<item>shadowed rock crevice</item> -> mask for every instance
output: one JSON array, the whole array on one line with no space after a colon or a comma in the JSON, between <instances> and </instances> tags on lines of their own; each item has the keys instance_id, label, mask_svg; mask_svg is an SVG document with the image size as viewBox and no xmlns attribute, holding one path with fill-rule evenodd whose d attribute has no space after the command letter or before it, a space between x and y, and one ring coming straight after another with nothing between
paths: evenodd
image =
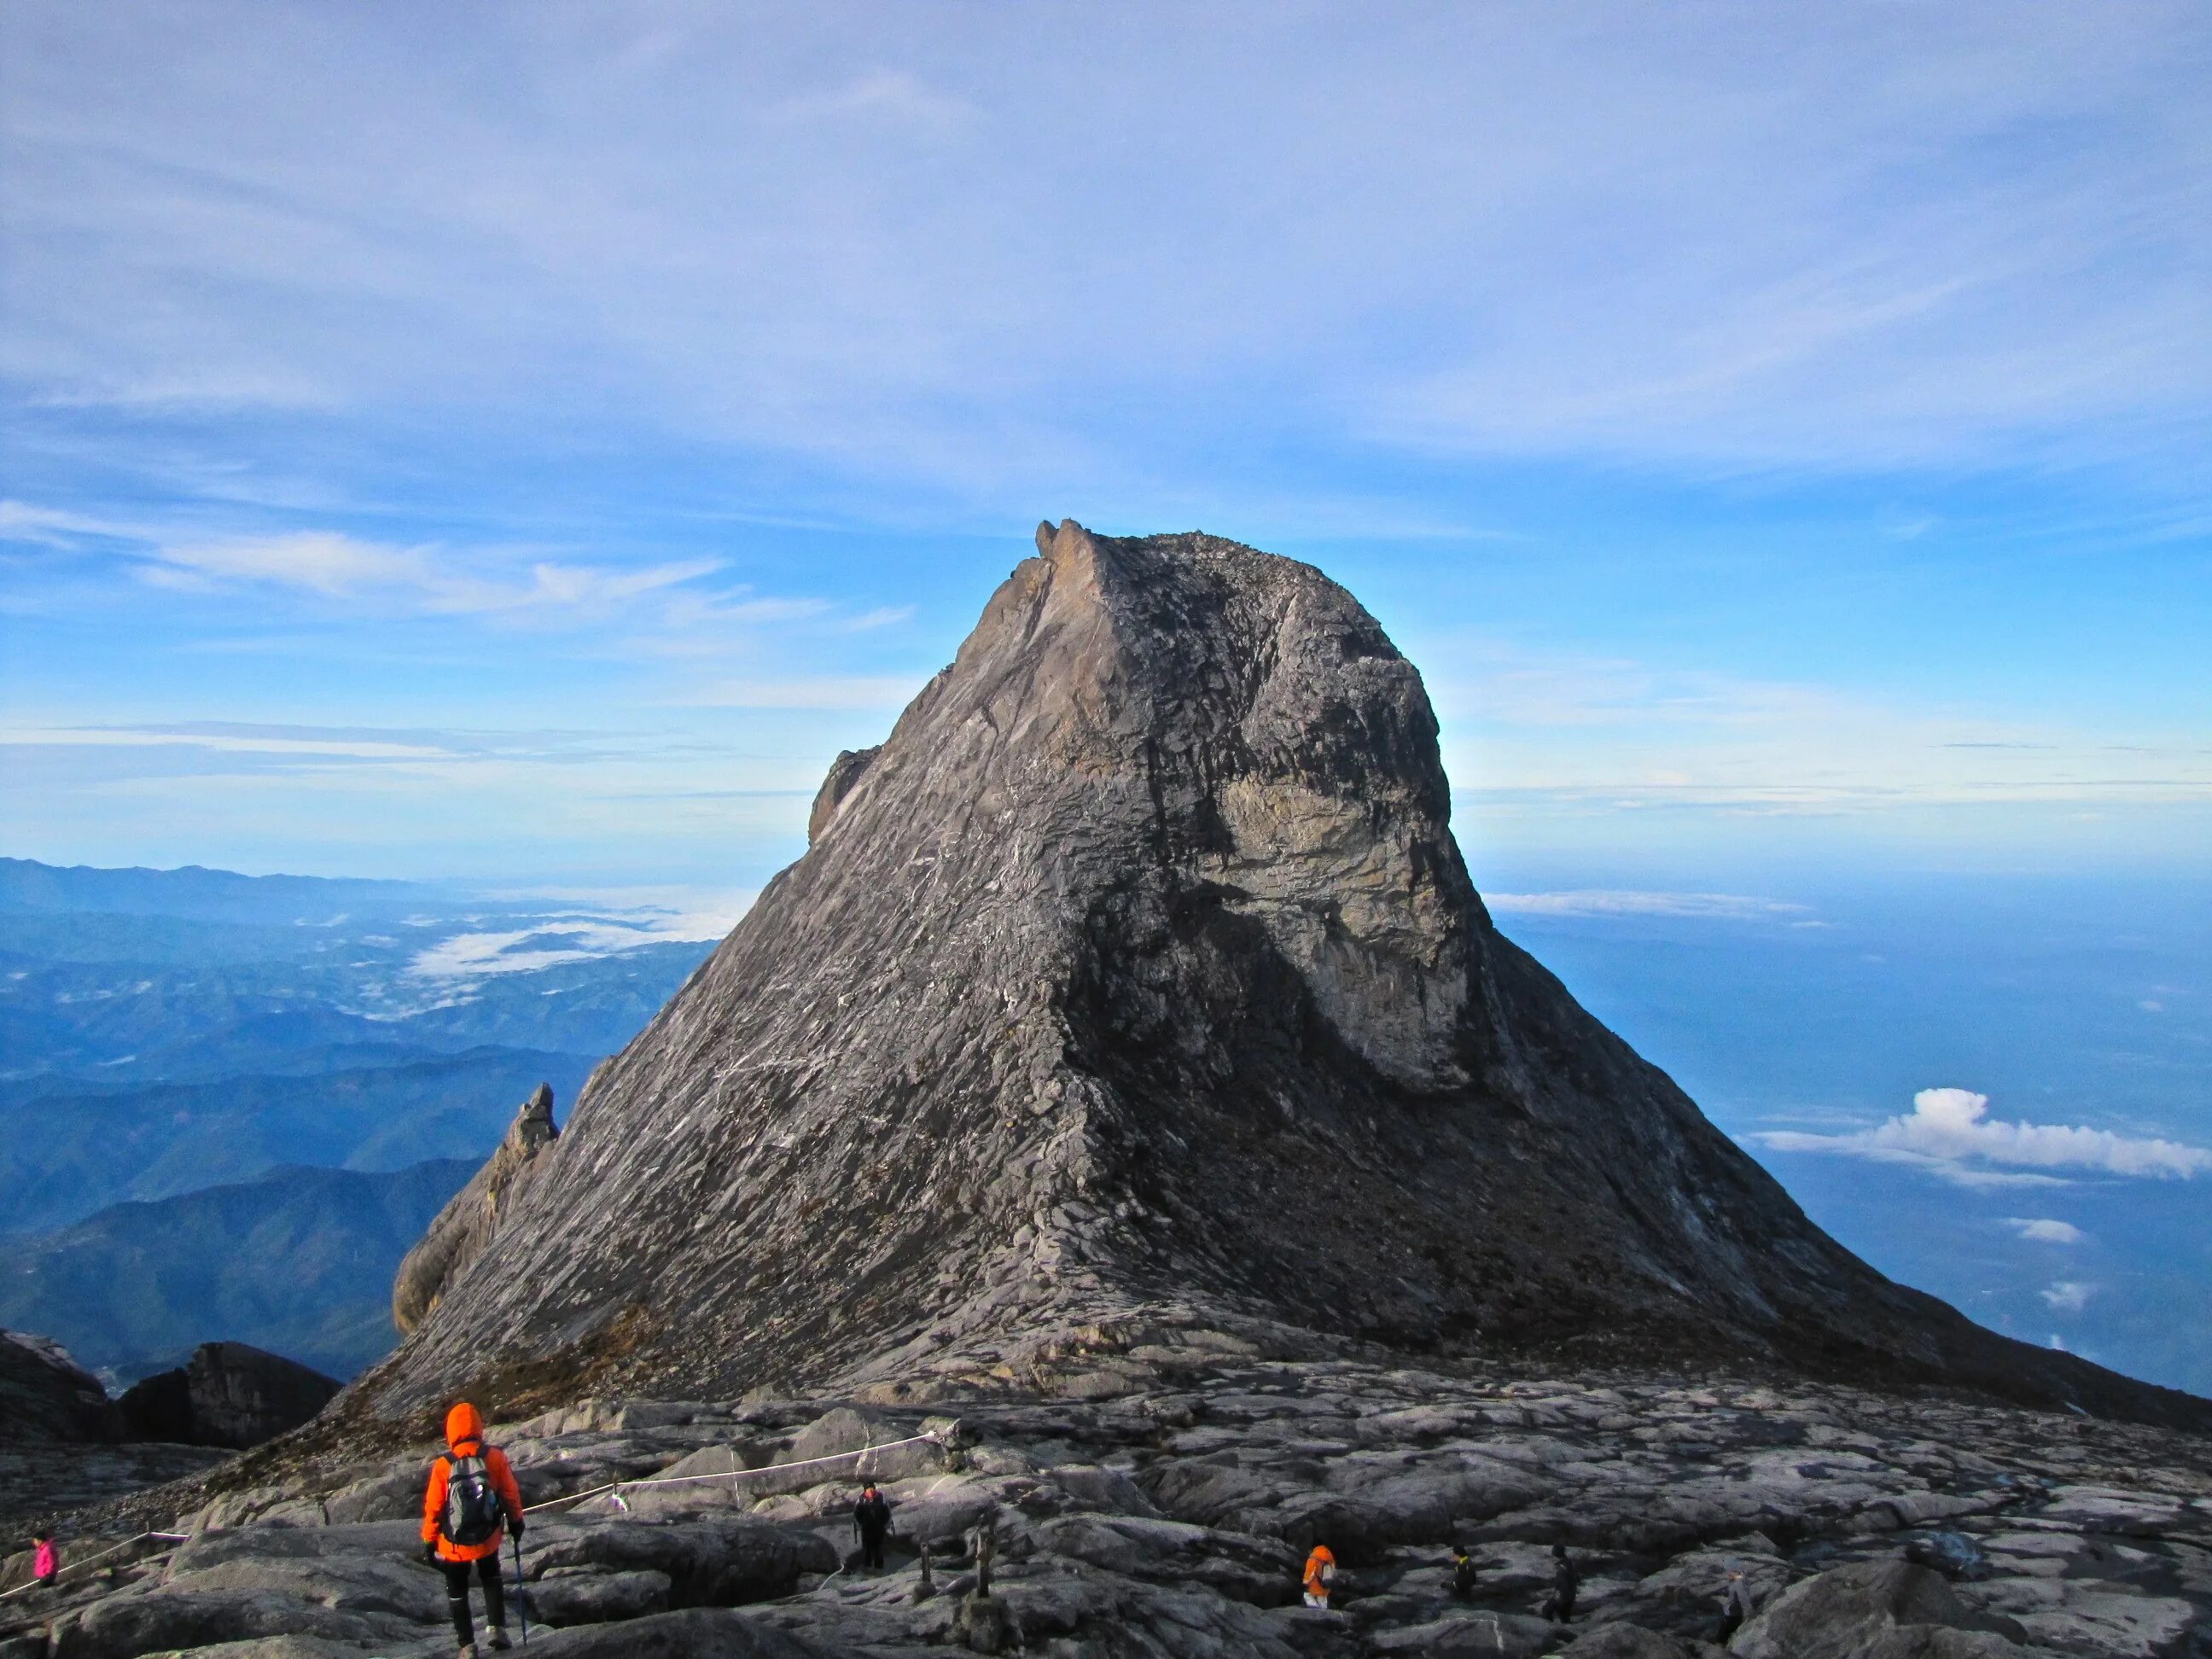
<instances>
[{"instance_id":1,"label":"shadowed rock crevice","mask_svg":"<svg viewBox=\"0 0 2212 1659\"><path fill-rule=\"evenodd\" d=\"M1198 1346L1311 1356L1364 1340L1426 1353L1536 1352L1620 1362L1722 1359L1886 1382L1942 1380L2099 1412L2202 1424L2210 1407L1980 1330L1934 1300L1890 1284L1831 1241L1679 1091L1492 927L1454 842L1435 719L1417 672L1351 595L1309 567L1200 533L1119 540L1045 526L949 666L921 691L878 750L840 756L811 814L811 844L643 1034L592 1077L562 1137L527 1157L506 1146L410 1258L395 1297L411 1339L361 1385L352 1407L403 1413L497 1373L656 1395L717 1395L758 1386L929 1394L1048 1382L1109 1352Z\"/></svg>"}]
</instances>

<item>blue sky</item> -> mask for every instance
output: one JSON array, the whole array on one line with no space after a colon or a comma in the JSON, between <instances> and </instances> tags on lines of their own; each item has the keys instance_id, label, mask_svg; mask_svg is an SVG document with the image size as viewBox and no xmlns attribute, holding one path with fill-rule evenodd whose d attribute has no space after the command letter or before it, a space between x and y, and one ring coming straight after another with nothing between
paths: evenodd
<instances>
[{"instance_id":1,"label":"blue sky","mask_svg":"<svg viewBox=\"0 0 2212 1659\"><path fill-rule=\"evenodd\" d=\"M2212 872L2212 518L2206 464L2212 343L2212 20L2187 4L1234 7L162 4L13 7L0 23L0 740L9 773L0 850L53 860L488 878L522 884L751 886L795 850L806 800L836 749L876 740L1048 516L1119 532L1199 527L1316 561L1364 599L1426 673L1443 718L1462 833L1480 883L1781 890L1813 871Z\"/></svg>"}]
</instances>

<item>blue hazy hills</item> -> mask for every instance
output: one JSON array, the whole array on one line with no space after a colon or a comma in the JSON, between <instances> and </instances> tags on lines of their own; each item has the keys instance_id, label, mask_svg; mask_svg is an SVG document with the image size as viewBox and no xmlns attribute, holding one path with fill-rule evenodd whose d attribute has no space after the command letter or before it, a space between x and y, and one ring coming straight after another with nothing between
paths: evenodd
<instances>
[{"instance_id":1,"label":"blue hazy hills","mask_svg":"<svg viewBox=\"0 0 2212 1659\"><path fill-rule=\"evenodd\" d=\"M652 913L497 900L428 884L244 875L215 870L96 870L0 859L0 1325L53 1335L117 1382L167 1366L208 1339L245 1340L346 1376L392 1346L388 1289L400 1256L495 1144L522 1099L544 1080L565 1109L598 1060L627 1042L705 955L708 944L664 938L667 918Z\"/></svg>"}]
</instances>

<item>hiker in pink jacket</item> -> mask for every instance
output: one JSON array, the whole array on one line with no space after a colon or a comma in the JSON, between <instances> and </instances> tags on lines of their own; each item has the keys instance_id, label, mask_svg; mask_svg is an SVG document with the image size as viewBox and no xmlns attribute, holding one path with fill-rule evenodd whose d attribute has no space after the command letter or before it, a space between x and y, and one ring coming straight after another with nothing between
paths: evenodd
<instances>
[{"instance_id":1,"label":"hiker in pink jacket","mask_svg":"<svg viewBox=\"0 0 2212 1659\"><path fill-rule=\"evenodd\" d=\"M34 1535L33 1580L40 1587L49 1586L54 1582L58 1571L58 1553L51 1534L42 1533Z\"/></svg>"}]
</instances>

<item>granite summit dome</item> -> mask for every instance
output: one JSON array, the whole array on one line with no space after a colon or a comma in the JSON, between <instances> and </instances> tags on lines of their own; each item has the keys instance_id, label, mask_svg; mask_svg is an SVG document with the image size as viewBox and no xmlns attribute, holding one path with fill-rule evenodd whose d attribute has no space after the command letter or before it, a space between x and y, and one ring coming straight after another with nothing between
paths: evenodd
<instances>
[{"instance_id":1,"label":"granite summit dome","mask_svg":"<svg viewBox=\"0 0 2212 1659\"><path fill-rule=\"evenodd\" d=\"M1888 1282L1827 1237L1680 1091L1493 928L1454 842L1434 718L1419 675L1352 596L1309 566L1203 534L1113 539L1049 526L879 748L839 757L812 813L811 844L642 1034L592 1078L565 1131L513 1176L489 1232L411 1293L422 1322L360 1389L381 1409L403 1411L464 1388L711 1396L751 1388L937 1392L1027 1383L1169 1348L1300 1355L1346 1346L1747 1362L1875 1380L1941 1379L2123 1415L2202 1422L2204 1404L1986 1333L1937 1301Z\"/></svg>"}]
</instances>

